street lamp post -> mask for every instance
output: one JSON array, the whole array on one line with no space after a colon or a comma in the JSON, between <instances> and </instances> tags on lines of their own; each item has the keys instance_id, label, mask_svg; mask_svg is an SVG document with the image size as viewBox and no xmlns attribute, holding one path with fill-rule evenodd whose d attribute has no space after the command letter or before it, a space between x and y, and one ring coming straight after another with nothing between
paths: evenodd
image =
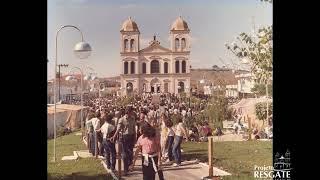
<instances>
[{"instance_id":1,"label":"street lamp post","mask_svg":"<svg viewBox=\"0 0 320 180\"><path fill-rule=\"evenodd\" d=\"M81 42L77 43L74 48L74 52L80 59L84 59L88 57L90 55L91 51L91 47L88 43L84 42L83 34L79 28L75 26L71 25L64 25L66 26L62 26L57 32L56 35L55 46L56 50L55 57L55 62L54 69L55 67L54 73L56 76L57 71L58 53L58 36L60 31L65 28L73 28L79 31L81 35ZM54 89L54 143L53 162L57 161L56 160L56 101L57 99L56 94L56 90L57 78L55 75L54 86L53 85Z\"/></svg>"},{"instance_id":2,"label":"street lamp post","mask_svg":"<svg viewBox=\"0 0 320 180\"><path fill-rule=\"evenodd\" d=\"M58 93L59 100L59 102L61 98L60 87L61 86L60 83L61 76L60 69L62 67L68 67L68 64L59 64L58 67L59 71L58 69L59 84L59 95Z\"/></svg>"}]
</instances>

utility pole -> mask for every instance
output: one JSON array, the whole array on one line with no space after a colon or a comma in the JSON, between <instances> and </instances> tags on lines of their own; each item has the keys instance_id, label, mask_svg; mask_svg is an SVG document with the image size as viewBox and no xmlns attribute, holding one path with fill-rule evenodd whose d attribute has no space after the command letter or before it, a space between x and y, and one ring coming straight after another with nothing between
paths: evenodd
<instances>
[{"instance_id":1,"label":"utility pole","mask_svg":"<svg viewBox=\"0 0 320 180\"><path fill-rule=\"evenodd\" d=\"M68 67L68 64L59 64L57 65L58 67L58 71L57 78L59 78L59 87L58 85L59 89L58 94L59 100L59 102L61 98L60 95L60 81L61 77L60 68L63 67Z\"/></svg>"}]
</instances>

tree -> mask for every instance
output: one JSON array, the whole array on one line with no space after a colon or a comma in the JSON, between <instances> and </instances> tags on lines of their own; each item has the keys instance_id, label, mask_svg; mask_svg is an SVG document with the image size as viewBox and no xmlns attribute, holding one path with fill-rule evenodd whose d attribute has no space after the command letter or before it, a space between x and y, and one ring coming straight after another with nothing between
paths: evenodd
<instances>
[{"instance_id":1,"label":"tree","mask_svg":"<svg viewBox=\"0 0 320 180\"><path fill-rule=\"evenodd\" d=\"M256 83L252 89L250 90L256 94L261 95L266 95L266 89L264 84L262 84ZM272 86L270 83L268 86L268 95L272 95Z\"/></svg>"},{"instance_id":2,"label":"tree","mask_svg":"<svg viewBox=\"0 0 320 180\"><path fill-rule=\"evenodd\" d=\"M228 103L227 98L226 98L222 96L217 96L212 99L210 99L210 105L207 106L203 113L200 113L198 117L201 123L201 121L205 121L208 119L211 124L216 128L217 127L223 128L223 121L225 120L229 120L233 117L231 117L232 110L228 108Z\"/></svg>"},{"instance_id":3,"label":"tree","mask_svg":"<svg viewBox=\"0 0 320 180\"><path fill-rule=\"evenodd\" d=\"M256 115L258 119L263 121L263 125L264 124L264 120L267 118L267 103L263 102L264 103L258 103L255 105L255 109ZM268 109L269 109L268 112L268 117L270 117L271 116L273 112L272 110L273 104L271 103L269 104L268 105L269 106Z\"/></svg>"},{"instance_id":4,"label":"tree","mask_svg":"<svg viewBox=\"0 0 320 180\"><path fill-rule=\"evenodd\" d=\"M251 71L259 83L267 84L272 77L273 67L273 62L272 55L273 49L272 45L273 41L272 32L272 26L268 26L258 30L258 33L251 36L246 33L242 33L237 37L237 41L230 44L226 44L227 49L229 50L243 62L251 65Z\"/></svg>"},{"instance_id":5,"label":"tree","mask_svg":"<svg viewBox=\"0 0 320 180\"><path fill-rule=\"evenodd\" d=\"M241 33L236 39L237 42L233 42L230 44L226 44L227 49L229 50L236 56L244 63L249 64L251 68L251 71L259 84L265 84L265 88L266 88L265 92L268 92L268 85L272 81L273 67L273 57L272 59L273 46L272 26L267 26L262 28L257 31L259 32L252 35L248 35L247 33ZM272 3L272 0L260 0L267 2ZM266 118L268 119L269 113L265 113L268 114ZM267 104L267 112L269 107Z\"/></svg>"}]
</instances>

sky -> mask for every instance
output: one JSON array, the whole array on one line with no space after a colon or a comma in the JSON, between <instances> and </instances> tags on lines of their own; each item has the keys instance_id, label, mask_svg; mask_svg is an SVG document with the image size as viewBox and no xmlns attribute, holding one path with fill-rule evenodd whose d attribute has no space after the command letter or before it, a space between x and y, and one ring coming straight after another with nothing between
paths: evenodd
<instances>
[{"instance_id":1,"label":"sky","mask_svg":"<svg viewBox=\"0 0 320 180\"><path fill-rule=\"evenodd\" d=\"M58 38L58 64L69 64L69 68L62 68L61 72L65 74L78 72L70 67L72 66L81 67L91 67L98 77L105 77L116 76L120 74L121 70L120 61L120 29L123 22L130 16L138 25L140 32L140 48L145 48L152 39L155 33L162 46L169 48L169 33L171 25L180 14L187 23L190 29L191 41L191 49L190 58L192 68L207 68L215 65L233 67L238 64L239 60L232 55L225 47L226 42L230 43L242 32L252 33L253 25L257 28L272 25L272 4L255 0L155 0L48 0L47 48L48 56L48 79L54 78L55 45L56 33L59 28L64 25L73 25L78 27L83 32L84 40L90 44L92 48L92 53L88 59L81 60L76 57L73 52L73 46L81 40L80 33L74 29L70 28L66 28L60 31Z\"/></svg>"}]
</instances>

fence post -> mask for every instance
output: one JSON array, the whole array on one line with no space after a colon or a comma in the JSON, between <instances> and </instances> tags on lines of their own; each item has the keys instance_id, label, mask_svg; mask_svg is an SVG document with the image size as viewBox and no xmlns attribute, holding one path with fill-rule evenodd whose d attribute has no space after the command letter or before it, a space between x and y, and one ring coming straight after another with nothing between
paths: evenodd
<instances>
[{"instance_id":1,"label":"fence post","mask_svg":"<svg viewBox=\"0 0 320 180\"><path fill-rule=\"evenodd\" d=\"M209 171L209 177L213 177L213 136L209 136L211 137L208 137L208 155Z\"/></svg>"},{"instance_id":2,"label":"fence post","mask_svg":"<svg viewBox=\"0 0 320 180\"><path fill-rule=\"evenodd\" d=\"M252 130L251 123L251 118L247 115L248 122L248 126L249 132L248 133L249 135L248 139L250 142L251 138L251 133L252 135L251 128Z\"/></svg>"}]
</instances>

